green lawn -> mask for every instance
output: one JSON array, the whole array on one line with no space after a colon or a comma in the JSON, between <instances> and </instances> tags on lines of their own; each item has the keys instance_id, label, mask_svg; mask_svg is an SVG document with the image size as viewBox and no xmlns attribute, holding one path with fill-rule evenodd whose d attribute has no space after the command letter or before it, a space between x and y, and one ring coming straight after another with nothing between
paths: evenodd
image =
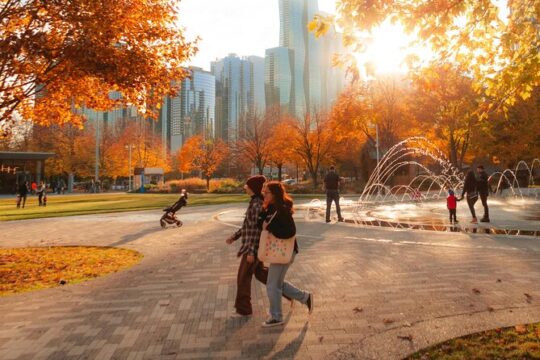
<instances>
[{"instance_id":1,"label":"green lawn","mask_svg":"<svg viewBox=\"0 0 540 360\"><path fill-rule=\"evenodd\" d=\"M90 195L49 196L47 207L39 207L37 197L29 196L24 209L16 209L15 197L0 199L0 221L31 219L40 218L69 216L89 214L134 211L141 210L160 209L174 203L178 198L179 194L94 194ZM247 201L247 195L227 194L190 194L188 206L207 205L243 202Z\"/></svg>"},{"instance_id":2,"label":"green lawn","mask_svg":"<svg viewBox=\"0 0 540 360\"><path fill-rule=\"evenodd\" d=\"M506 328L500 328L466 336L448 341L420 351L407 358L407 360L427 360L431 359L448 360L472 360L495 359L540 359L540 323L534 324L522 325Z\"/></svg>"}]
</instances>

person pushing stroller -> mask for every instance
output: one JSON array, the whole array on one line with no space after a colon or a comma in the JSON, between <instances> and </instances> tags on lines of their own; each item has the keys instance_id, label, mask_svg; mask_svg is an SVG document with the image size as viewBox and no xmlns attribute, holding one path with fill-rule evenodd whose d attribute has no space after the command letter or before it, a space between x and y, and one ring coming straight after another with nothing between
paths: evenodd
<instances>
[{"instance_id":1,"label":"person pushing stroller","mask_svg":"<svg viewBox=\"0 0 540 360\"><path fill-rule=\"evenodd\" d=\"M168 224L174 224L178 227L180 227L184 224L176 217L176 213L183 207L187 205L188 194L185 189L182 189L181 194L179 200L172 205L162 210L166 213L160 218L160 224L162 228L166 228Z\"/></svg>"}]
</instances>

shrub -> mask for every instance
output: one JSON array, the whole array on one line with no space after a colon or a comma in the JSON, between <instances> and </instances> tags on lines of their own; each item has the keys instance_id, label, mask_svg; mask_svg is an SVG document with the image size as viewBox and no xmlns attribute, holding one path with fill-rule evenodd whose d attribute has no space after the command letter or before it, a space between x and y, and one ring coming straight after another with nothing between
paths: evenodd
<instances>
[{"instance_id":1,"label":"shrub","mask_svg":"<svg viewBox=\"0 0 540 360\"><path fill-rule=\"evenodd\" d=\"M189 178L181 180L173 180L166 182L165 187L169 193L179 193L182 189L186 189L188 192L195 193L207 193L206 180L198 178ZM238 193L242 192L242 183L233 179L227 178L222 179L211 179L209 192L214 193Z\"/></svg>"}]
</instances>

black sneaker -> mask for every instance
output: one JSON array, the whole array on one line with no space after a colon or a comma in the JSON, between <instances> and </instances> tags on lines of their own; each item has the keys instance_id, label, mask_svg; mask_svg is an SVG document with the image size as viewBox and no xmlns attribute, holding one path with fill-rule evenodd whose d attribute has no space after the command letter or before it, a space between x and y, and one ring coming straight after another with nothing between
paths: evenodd
<instances>
[{"instance_id":1,"label":"black sneaker","mask_svg":"<svg viewBox=\"0 0 540 360\"><path fill-rule=\"evenodd\" d=\"M310 293L306 302L306 305L308 309L308 313L311 314L313 311L313 305L314 307L313 300L313 295L314 294Z\"/></svg>"},{"instance_id":2,"label":"black sneaker","mask_svg":"<svg viewBox=\"0 0 540 360\"><path fill-rule=\"evenodd\" d=\"M338 222L344 222L344 218L340 218L339 220L338 218Z\"/></svg>"},{"instance_id":3,"label":"black sneaker","mask_svg":"<svg viewBox=\"0 0 540 360\"><path fill-rule=\"evenodd\" d=\"M330 223L332 221L330 220L326 220L326 223Z\"/></svg>"},{"instance_id":4,"label":"black sneaker","mask_svg":"<svg viewBox=\"0 0 540 360\"><path fill-rule=\"evenodd\" d=\"M262 323L262 327L266 328L271 327L279 326L284 324L284 322L279 320L276 320L271 318Z\"/></svg>"},{"instance_id":5,"label":"black sneaker","mask_svg":"<svg viewBox=\"0 0 540 360\"><path fill-rule=\"evenodd\" d=\"M490 219L488 218L483 218L479 221L481 222L488 223L490 222Z\"/></svg>"}]
</instances>

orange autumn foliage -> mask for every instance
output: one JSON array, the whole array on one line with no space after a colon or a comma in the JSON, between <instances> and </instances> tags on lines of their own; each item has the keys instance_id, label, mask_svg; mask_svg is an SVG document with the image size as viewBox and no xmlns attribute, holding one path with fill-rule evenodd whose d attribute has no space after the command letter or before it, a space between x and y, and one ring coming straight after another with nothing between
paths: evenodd
<instances>
[{"instance_id":1,"label":"orange autumn foliage","mask_svg":"<svg viewBox=\"0 0 540 360\"><path fill-rule=\"evenodd\" d=\"M207 184L207 190L209 190L210 180L213 175L229 154L229 150L227 146L223 141L215 139L205 139L200 135L196 135L187 140L178 155L180 166L184 166L184 169L188 169L196 171L200 171Z\"/></svg>"},{"instance_id":2,"label":"orange autumn foliage","mask_svg":"<svg viewBox=\"0 0 540 360\"><path fill-rule=\"evenodd\" d=\"M132 0L101 1L85 0L62 0L54 1L29 0L25 1L0 1L0 62L2 70L0 74L0 133L4 136L10 133L14 115L18 114L40 125L73 123L77 126L83 126L83 116L72 110L83 106L97 110L106 110L118 106L131 104L147 117L156 117L163 97L175 93L177 89L171 80L180 80L188 74L181 66L196 50L194 44L187 41L177 23L179 13L176 0L156 0L152 1ZM122 94L121 99L112 99L109 95L112 90Z\"/></svg>"},{"instance_id":3,"label":"orange autumn foliage","mask_svg":"<svg viewBox=\"0 0 540 360\"><path fill-rule=\"evenodd\" d=\"M105 174L112 177L128 176L129 172L128 163L129 165L129 145L131 145L132 158L131 160L132 168L139 167L143 168L150 167L162 168L165 172L170 170L170 159L162 144L161 137L152 132L150 125L148 121L138 120L128 123L115 139L110 148L102 166Z\"/></svg>"}]
</instances>

